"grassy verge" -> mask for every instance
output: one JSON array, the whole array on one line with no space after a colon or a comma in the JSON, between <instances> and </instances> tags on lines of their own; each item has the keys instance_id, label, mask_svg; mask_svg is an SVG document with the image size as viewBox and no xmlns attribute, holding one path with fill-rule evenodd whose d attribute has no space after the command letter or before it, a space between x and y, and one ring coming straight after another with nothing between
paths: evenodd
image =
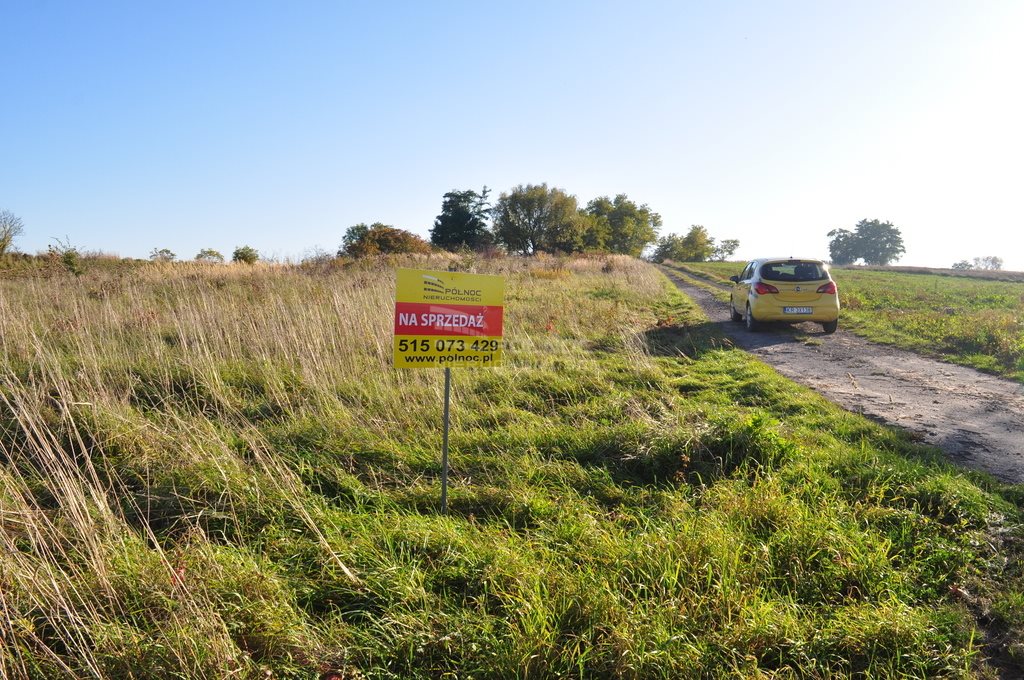
<instances>
[{"instance_id":1,"label":"grassy verge","mask_svg":"<svg viewBox=\"0 0 1024 680\"><path fill-rule=\"evenodd\" d=\"M858 269L833 269L843 306L841 326L873 341L885 343L1018 380L1024 382L1024 282L988 280L974 276ZM679 265L686 271L714 282L728 284L728 277L742 268L742 264L714 262Z\"/></svg>"},{"instance_id":2,"label":"grassy verge","mask_svg":"<svg viewBox=\"0 0 1024 680\"><path fill-rule=\"evenodd\" d=\"M145 266L124 277L105 272L0 283L0 593L0 669L10 677L624 677L994 677L993 658L1016 663L1024 613L1018 581L1020 489L956 471L902 435L840 410L720 341L712 326L652 267L630 259L421 261L416 266L470 269L508 276L508 365L499 369L454 371L451 515L438 515L440 372L391 370L389 364L394 261L315 274L284 267Z\"/></svg>"}]
</instances>

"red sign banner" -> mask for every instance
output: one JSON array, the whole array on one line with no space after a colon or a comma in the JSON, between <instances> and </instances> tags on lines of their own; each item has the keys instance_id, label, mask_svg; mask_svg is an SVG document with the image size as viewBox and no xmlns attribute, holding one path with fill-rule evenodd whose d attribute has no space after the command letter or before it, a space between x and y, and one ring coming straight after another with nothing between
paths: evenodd
<instances>
[{"instance_id":1,"label":"red sign banner","mask_svg":"<svg viewBox=\"0 0 1024 680\"><path fill-rule=\"evenodd\" d=\"M426 303L398 302L395 309L394 335L405 335L460 336L494 337L503 335L503 306L462 305L442 305Z\"/></svg>"}]
</instances>

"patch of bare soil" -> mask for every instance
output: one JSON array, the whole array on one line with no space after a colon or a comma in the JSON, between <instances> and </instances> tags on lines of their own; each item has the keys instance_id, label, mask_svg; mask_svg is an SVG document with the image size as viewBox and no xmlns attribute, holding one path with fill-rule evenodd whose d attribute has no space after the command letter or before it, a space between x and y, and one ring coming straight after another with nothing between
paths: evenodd
<instances>
[{"instance_id":1,"label":"patch of bare soil","mask_svg":"<svg viewBox=\"0 0 1024 680\"><path fill-rule=\"evenodd\" d=\"M847 409L915 433L923 441L941 448L955 463L989 473L1006 482L1024 483L1024 385L872 342L843 331L841 318L839 332L825 336L820 325L808 323L798 325L802 338L785 326L768 326L756 333L747 332L743 324L730 321L729 304L716 299L711 293L672 272L662 270L703 309L709 319L719 324L736 345L750 352L791 379L812 388Z\"/></svg>"}]
</instances>

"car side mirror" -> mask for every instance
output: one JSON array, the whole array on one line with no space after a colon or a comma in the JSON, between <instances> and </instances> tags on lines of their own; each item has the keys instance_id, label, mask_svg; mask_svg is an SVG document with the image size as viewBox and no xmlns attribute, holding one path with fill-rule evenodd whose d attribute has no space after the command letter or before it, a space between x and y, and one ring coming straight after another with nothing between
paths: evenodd
<instances>
[{"instance_id":1,"label":"car side mirror","mask_svg":"<svg viewBox=\"0 0 1024 680\"><path fill-rule=\"evenodd\" d=\"M729 276L729 280L737 284L740 280L739 276L735 275Z\"/></svg>"}]
</instances>

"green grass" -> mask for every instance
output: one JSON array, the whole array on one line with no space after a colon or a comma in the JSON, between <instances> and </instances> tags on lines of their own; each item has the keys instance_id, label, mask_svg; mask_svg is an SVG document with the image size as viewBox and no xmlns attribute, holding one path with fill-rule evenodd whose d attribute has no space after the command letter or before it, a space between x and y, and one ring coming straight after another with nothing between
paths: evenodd
<instances>
[{"instance_id":1,"label":"green grass","mask_svg":"<svg viewBox=\"0 0 1024 680\"><path fill-rule=\"evenodd\" d=\"M296 678L721 677L996 677L984 636L1000 636L1011 664L1024 632L1019 560L1021 489L955 470L902 434L841 410L731 348L654 267L624 258L569 260L450 260L360 263L319 274L288 267L143 266L127 277L105 272L0 282L0 503L1 669L10 677L292 677ZM389 369L394 264L467 269L507 275L507 366L454 372L451 514L438 513L441 372Z\"/></svg>"},{"instance_id":2,"label":"green grass","mask_svg":"<svg viewBox=\"0 0 1024 680\"><path fill-rule=\"evenodd\" d=\"M836 268L832 274L839 287L842 309L841 326L866 338L1018 380L1024 382L1024 282L987 280L973 276ZM728 283L728 277L743 268L741 263L686 263L682 269L716 283Z\"/></svg>"}]
</instances>

